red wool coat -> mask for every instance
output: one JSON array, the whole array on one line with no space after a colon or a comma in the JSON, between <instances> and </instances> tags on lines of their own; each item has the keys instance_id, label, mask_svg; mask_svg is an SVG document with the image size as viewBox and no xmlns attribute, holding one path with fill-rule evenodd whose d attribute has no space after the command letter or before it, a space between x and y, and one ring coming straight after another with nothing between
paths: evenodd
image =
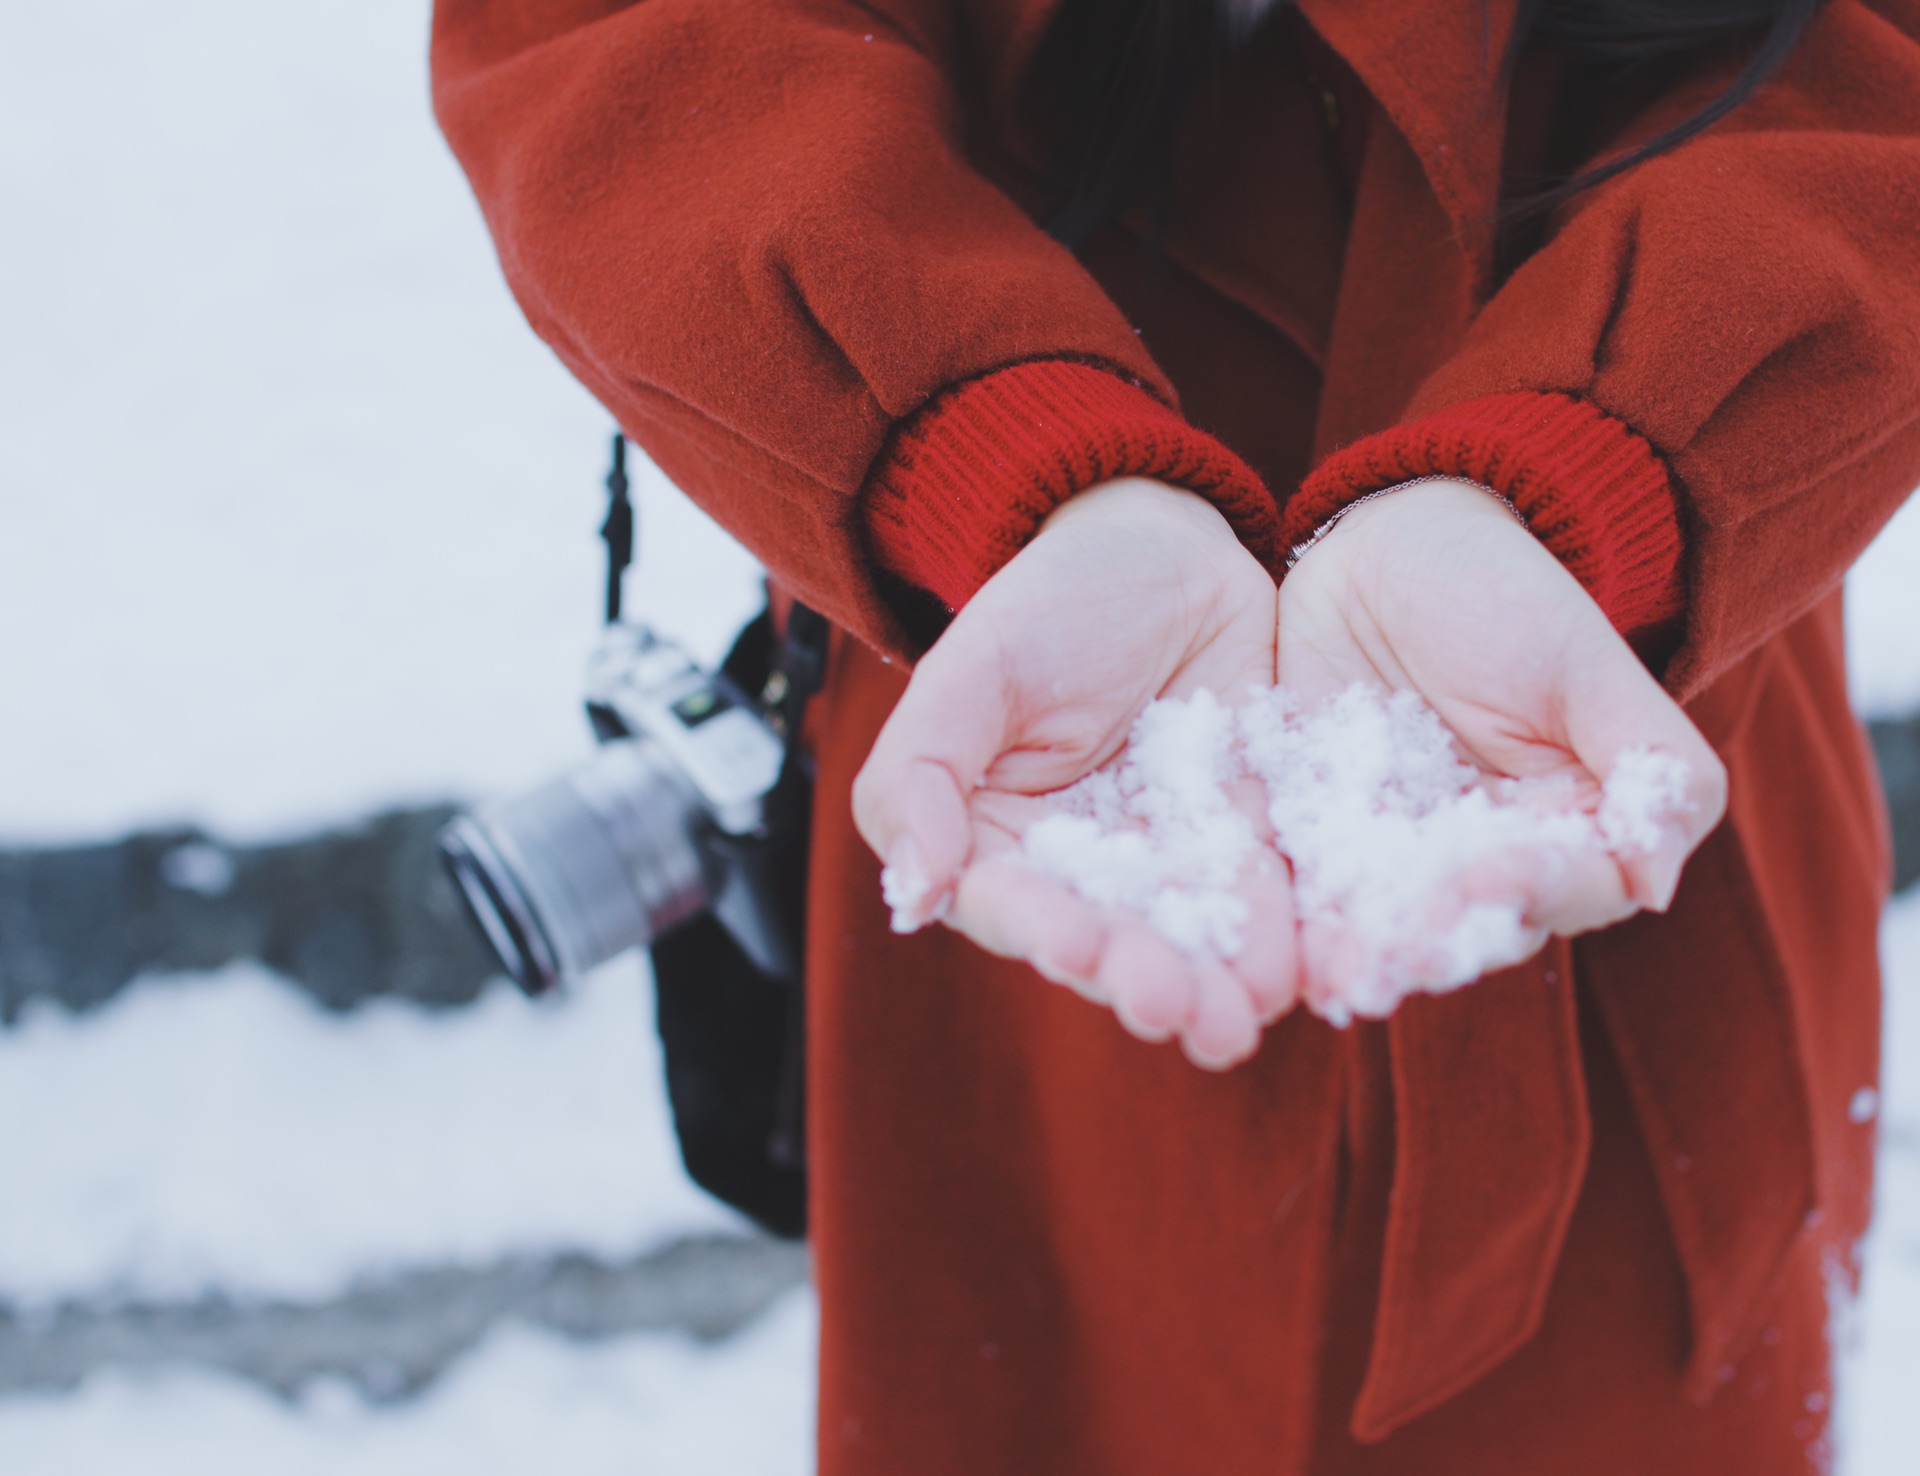
<instances>
[{"instance_id":1,"label":"red wool coat","mask_svg":"<svg viewBox=\"0 0 1920 1476\"><path fill-rule=\"evenodd\" d=\"M437 106L531 323L672 477L844 631L822 703L809 967L814 1246L823 1313L819 1453L823 1473L1597 1473L1801 1472L1819 1468L1829 1390L1827 1290L1846 1287L1868 1211L1878 1004L1874 930L1888 865L1876 787L1844 694L1837 590L1844 570L1920 477L1920 3L1830 0L1784 73L1721 126L1564 208L1537 251L1502 277L1485 226L1506 169L1522 169L1568 119L1550 59L1524 66L1508 99L1493 83L1514 0L1299 0L1309 34L1272 26L1215 77L1183 140L1164 262L1116 226L1074 257L1033 223L1057 194L1015 102L1054 5L1037 0L439 0L433 50ZM1272 1027L1255 1059L1221 1076L1127 1037L1106 1013L943 932L892 938L846 797L921 636L909 585L960 605L1061 499L1108 475L1154 474L1210 495L1264 559L1351 497L1425 471L1460 473L1502 489L1663 675L1730 767L1731 813L1690 865L1675 905L1345 1033L1300 1014ZM1688 115L1739 67L1725 57L1597 132L1604 153ZM1345 106L1330 150L1322 86Z\"/></svg>"}]
</instances>

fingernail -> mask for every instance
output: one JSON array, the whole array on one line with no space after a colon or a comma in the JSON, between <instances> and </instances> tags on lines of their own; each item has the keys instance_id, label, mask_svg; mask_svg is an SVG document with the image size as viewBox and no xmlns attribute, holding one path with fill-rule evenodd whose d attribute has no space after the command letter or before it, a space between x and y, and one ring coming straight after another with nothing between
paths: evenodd
<instances>
[{"instance_id":1,"label":"fingernail","mask_svg":"<svg viewBox=\"0 0 1920 1476\"><path fill-rule=\"evenodd\" d=\"M1122 997L1113 1001L1113 1009L1122 1026L1132 1035L1148 1044L1158 1044L1170 1039L1176 1034L1176 1027L1172 1025L1162 1026L1150 1023L1141 1017L1132 998Z\"/></svg>"},{"instance_id":2,"label":"fingernail","mask_svg":"<svg viewBox=\"0 0 1920 1476\"><path fill-rule=\"evenodd\" d=\"M1210 1072L1225 1072L1249 1057L1258 1043L1257 1033L1252 1042L1243 1042L1212 1049L1205 1048L1197 1041L1193 1032L1181 1032L1180 1041L1183 1052L1192 1065Z\"/></svg>"},{"instance_id":3,"label":"fingernail","mask_svg":"<svg viewBox=\"0 0 1920 1476\"><path fill-rule=\"evenodd\" d=\"M927 898L932 886L931 878L920 848L911 835L903 835L895 843L881 874L882 897L891 912L890 927L897 934L910 934L918 930L930 920Z\"/></svg>"},{"instance_id":4,"label":"fingernail","mask_svg":"<svg viewBox=\"0 0 1920 1476\"><path fill-rule=\"evenodd\" d=\"M1686 858L1684 842L1668 841L1647 864L1646 873L1650 895L1648 905L1654 912L1665 913L1669 909L1677 892Z\"/></svg>"},{"instance_id":5,"label":"fingernail","mask_svg":"<svg viewBox=\"0 0 1920 1476\"><path fill-rule=\"evenodd\" d=\"M1059 965L1055 960L1043 955L1033 957L1032 967L1048 981L1067 988L1091 1002L1098 1004L1108 1004L1109 999L1105 991L1101 989L1095 980L1078 974Z\"/></svg>"}]
</instances>

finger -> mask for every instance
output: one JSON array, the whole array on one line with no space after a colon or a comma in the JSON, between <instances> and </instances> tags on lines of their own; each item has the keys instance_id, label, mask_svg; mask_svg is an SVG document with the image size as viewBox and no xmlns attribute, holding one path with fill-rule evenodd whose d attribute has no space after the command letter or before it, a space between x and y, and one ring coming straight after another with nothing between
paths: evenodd
<instances>
[{"instance_id":1,"label":"finger","mask_svg":"<svg viewBox=\"0 0 1920 1476\"><path fill-rule=\"evenodd\" d=\"M916 762L907 766L884 797L892 833L883 850L882 895L892 913L891 926L896 933L910 933L929 922L944 919L951 905L954 887L972 852L973 828L965 794L951 772L936 762Z\"/></svg>"},{"instance_id":2,"label":"finger","mask_svg":"<svg viewBox=\"0 0 1920 1476\"><path fill-rule=\"evenodd\" d=\"M1687 760L1686 799L1659 829L1659 841L1648 847L1635 842L1614 848L1614 855L1637 905L1664 913L1672 903L1686 862L1723 816L1726 804L1727 784L1725 768L1703 742L1701 755Z\"/></svg>"},{"instance_id":3,"label":"finger","mask_svg":"<svg viewBox=\"0 0 1920 1476\"><path fill-rule=\"evenodd\" d=\"M1726 770L1704 737L1595 609L1594 618L1601 628L1589 631L1566 665L1570 678L1563 696L1567 740L1582 764L1603 782L1629 750L1644 748L1679 759L1688 768L1685 802L1664 818L1661 843L1646 853L1620 857L1628 895L1637 906L1663 910L1670 902L1686 859L1721 820L1726 804Z\"/></svg>"},{"instance_id":4,"label":"finger","mask_svg":"<svg viewBox=\"0 0 1920 1476\"><path fill-rule=\"evenodd\" d=\"M972 851L969 802L982 775L1005 745L1009 716L1006 689L997 664L975 639L964 636L957 644L938 643L917 668L903 696L880 733L852 788L855 825L888 869L885 884L897 931L907 931L939 915Z\"/></svg>"},{"instance_id":5,"label":"finger","mask_svg":"<svg viewBox=\"0 0 1920 1476\"><path fill-rule=\"evenodd\" d=\"M1558 849L1525 844L1478 856L1434 898L1426 914L1432 930L1444 933L1472 906L1489 904L1518 906L1526 925L1567 937L1609 925L1640 910L1619 862L1608 853L1590 848Z\"/></svg>"},{"instance_id":6,"label":"finger","mask_svg":"<svg viewBox=\"0 0 1920 1476\"><path fill-rule=\"evenodd\" d=\"M1295 1005L1300 993L1300 960L1290 871L1278 859L1263 855L1260 864L1243 879L1239 892L1248 907L1241 949L1228 965L1245 992L1261 1025L1273 1022Z\"/></svg>"},{"instance_id":7,"label":"finger","mask_svg":"<svg viewBox=\"0 0 1920 1476\"><path fill-rule=\"evenodd\" d=\"M1332 919L1309 919L1299 928L1300 997L1315 1013L1339 1026L1348 1023L1354 1011L1350 1001L1357 997L1364 999L1373 992L1380 967L1372 947L1344 922Z\"/></svg>"},{"instance_id":8,"label":"finger","mask_svg":"<svg viewBox=\"0 0 1920 1476\"><path fill-rule=\"evenodd\" d=\"M1632 915L1643 905L1635 894L1633 884L1617 858L1605 852L1585 848L1546 879L1542 878L1520 892L1526 922L1558 936L1573 936L1612 925Z\"/></svg>"},{"instance_id":9,"label":"finger","mask_svg":"<svg viewBox=\"0 0 1920 1476\"><path fill-rule=\"evenodd\" d=\"M1114 926L1100 965L1096 983L1127 1030L1144 1041L1158 1042L1170 1039L1193 1015L1195 983L1190 963L1176 948L1138 919L1127 918Z\"/></svg>"},{"instance_id":10,"label":"finger","mask_svg":"<svg viewBox=\"0 0 1920 1476\"><path fill-rule=\"evenodd\" d=\"M946 923L991 953L1027 961L1053 981L1086 987L1099 976L1108 939L1109 921L1101 909L1012 855L970 865L960 875Z\"/></svg>"},{"instance_id":11,"label":"finger","mask_svg":"<svg viewBox=\"0 0 1920 1476\"><path fill-rule=\"evenodd\" d=\"M1547 930L1527 923L1512 905L1491 904L1464 912L1443 947L1414 962L1395 961L1386 976L1386 1003L1378 1012L1382 1012L1414 992L1446 992L1530 959L1544 947L1551 936Z\"/></svg>"},{"instance_id":12,"label":"finger","mask_svg":"<svg viewBox=\"0 0 1920 1476\"><path fill-rule=\"evenodd\" d=\"M1238 979L1219 961L1200 961L1191 966L1194 983L1192 1011L1180 1034L1182 1047L1189 1060L1206 1070L1224 1070L1252 1055L1258 1044L1261 1030L1251 998Z\"/></svg>"}]
</instances>

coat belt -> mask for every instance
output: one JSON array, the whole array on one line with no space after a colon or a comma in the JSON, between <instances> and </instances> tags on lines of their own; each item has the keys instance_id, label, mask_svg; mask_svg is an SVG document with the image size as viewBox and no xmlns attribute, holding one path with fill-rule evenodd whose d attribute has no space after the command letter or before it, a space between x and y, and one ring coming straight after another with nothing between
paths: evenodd
<instances>
[{"instance_id":1,"label":"coat belt","mask_svg":"<svg viewBox=\"0 0 1920 1476\"><path fill-rule=\"evenodd\" d=\"M1450 995L1411 1000L1388 1022L1396 1145L1372 1354L1351 1422L1356 1439L1375 1441L1461 1391L1517 1350L1538 1328L1586 1169L1591 1137L1573 973L1576 957L1613 1042L1651 1158L1688 1286L1692 1333L1686 1388L1703 1403L1730 1377L1793 1243L1813 1218L1815 1187L1812 1127L1785 972L1758 908L1734 830L1726 825L1695 856L1672 911L1642 917L1582 940L1577 950L1561 939L1536 959Z\"/></svg>"}]
</instances>

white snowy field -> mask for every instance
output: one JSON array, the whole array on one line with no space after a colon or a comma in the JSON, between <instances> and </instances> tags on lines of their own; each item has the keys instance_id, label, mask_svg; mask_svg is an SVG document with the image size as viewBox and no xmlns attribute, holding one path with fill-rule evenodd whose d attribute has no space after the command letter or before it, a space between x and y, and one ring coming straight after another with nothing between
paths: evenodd
<instances>
[{"instance_id":1,"label":"white snowy field","mask_svg":"<svg viewBox=\"0 0 1920 1476\"><path fill-rule=\"evenodd\" d=\"M100 839L161 821L190 820L238 839L295 833L390 804L520 787L586 751L576 686L600 601L597 525L608 419L531 338L503 289L475 210L426 110L424 0L7 0L0 17L0 738L0 844ZM615 1257L732 1220L683 1180L668 1136L643 978L615 966L567 999L535 1008L500 988L470 1011L431 1016L398 1004L331 1019L258 968L146 982L84 1021L41 1010L0 1036L0 1302L190 1294L321 1296L368 1272L573 1248ZM578 1347L529 1329L503 1328L415 1404L375 1409L328 1384L287 1405L220 1375L102 1373L71 1395L0 1398L0 1470L12 1476L250 1473L633 1471L767 1476L808 1469L813 1312L804 1292L713 1349L658 1335ZM1904 1476L1920 1463L1920 1059L1920 894L1889 917L1890 987L1881 1202L1840 1419L1848 1476ZM657 477L644 480L639 608L710 657L756 600L753 562ZM1849 583L1854 687L1864 711L1920 709L1920 502L1885 533Z\"/></svg>"}]
</instances>

